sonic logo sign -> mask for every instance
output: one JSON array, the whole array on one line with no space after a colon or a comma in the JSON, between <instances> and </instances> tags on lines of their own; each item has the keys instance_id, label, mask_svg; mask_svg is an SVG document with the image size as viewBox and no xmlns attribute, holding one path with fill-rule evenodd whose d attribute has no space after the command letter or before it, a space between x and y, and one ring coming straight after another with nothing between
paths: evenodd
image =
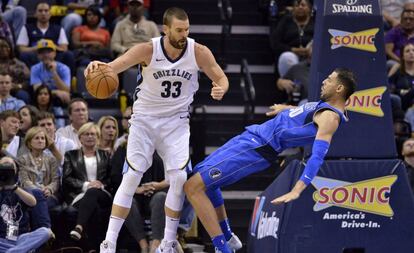
<instances>
[{"instance_id":1,"label":"sonic logo sign","mask_svg":"<svg viewBox=\"0 0 414 253\"><path fill-rule=\"evenodd\" d=\"M274 210L270 216L268 212L262 210L266 197L262 196L263 197L256 197L252 219L250 227L250 234L255 237L259 240L269 236L276 239L278 238L277 234L279 226L280 219L276 216L276 212Z\"/></svg>"},{"instance_id":2,"label":"sonic logo sign","mask_svg":"<svg viewBox=\"0 0 414 253\"><path fill-rule=\"evenodd\" d=\"M371 52L377 52L377 48L375 46L375 37L379 30L379 27L370 29L352 33L352 32L343 31L334 29L328 29L328 31L332 37L330 40L331 44L331 48L332 50L343 47L351 48Z\"/></svg>"},{"instance_id":3,"label":"sonic logo sign","mask_svg":"<svg viewBox=\"0 0 414 253\"><path fill-rule=\"evenodd\" d=\"M333 206L360 211L388 217L392 217L394 213L389 203L391 190L391 187L397 179L397 175L392 175L371 179L353 183L326 178L320 177L315 177L311 184L317 189L313 194L313 198L315 202L313 209L315 211L320 211Z\"/></svg>"},{"instance_id":4,"label":"sonic logo sign","mask_svg":"<svg viewBox=\"0 0 414 253\"><path fill-rule=\"evenodd\" d=\"M384 113L381 108L382 96L386 89L387 88L384 86L379 87L358 91L353 94L347 101L345 105L347 110L365 114L378 117L383 117Z\"/></svg>"}]
</instances>

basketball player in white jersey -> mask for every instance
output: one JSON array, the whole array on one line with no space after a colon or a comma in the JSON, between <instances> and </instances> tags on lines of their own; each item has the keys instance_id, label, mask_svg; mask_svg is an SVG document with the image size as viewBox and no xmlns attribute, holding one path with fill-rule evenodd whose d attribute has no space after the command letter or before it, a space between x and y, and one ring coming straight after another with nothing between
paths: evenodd
<instances>
[{"instance_id":1,"label":"basketball player in white jersey","mask_svg":"<svg viewBox=\"0 0 414 253\"><path fill-rule=\"evenodd\" d=\"M202 70L212 81L211 97L216 100L221 100L229 87L228 79L220 67L209 49L188 37L189 31L189 22L188 17L184 10L177 8L170 8L164 12L163 21L163 29L165 36L154 38L151 42L138 44L113 61L107 64L116 74L120 73L137 64L143 65L142 79L138 81L133 108L133 114L129 122L130 126L126 160L129 166L128 171L124 174L122 182L114 198L111 216L105 241L101 245L101 252L115 252L118 234L129 211L134 193L138 186L144 172L151 166L154 149L162 157L166 171L166 177L170 185L165 203L166 223L164 237L156 252L169 253L177 252L176 232L184 199L183 185L187 179L187 170L191 170L189 166L189 114L188 109L198 88L198 71ZM85 76L105 63L94 61L85 69Z\"/></svg>"}]
</instances>

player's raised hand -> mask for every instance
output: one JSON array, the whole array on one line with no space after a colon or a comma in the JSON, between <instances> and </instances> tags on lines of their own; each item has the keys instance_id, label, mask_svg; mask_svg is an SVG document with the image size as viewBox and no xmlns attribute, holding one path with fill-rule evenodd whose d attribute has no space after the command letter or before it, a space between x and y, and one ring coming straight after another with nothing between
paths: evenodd
<instances>
[{"instance_id":1,"label":"player's raised hand","mask_svg":"<svg viewBox=\"0 0 414 253\"><path fill-rule=\"evenodd\" d=\"M223 88L216 83L214 82L212 82L213 87L212 87L211 91L211 95L213 99L217 100L221 100L226 92Z\"/></svg>"},{"instance_id":2,"label":"player's raised hand","mask_svg":"<svg viewBox=\"0 0 414 253\"><path fill-rule=\"evenodd\" d=\"M285 106L287 105L279 104L275 104L271 106L268 108L272 111L266 112L266 116L274 116L283 110L289 107Z\"/></svg>"},{"instance_id":3,"label":"player's raised hand","mask_svg":"<svg viewBox=\"0 0 414 253\"><path fill-rule=\"evenodd\" d=\"M276 205L284 203L287 203L296 199L300 196L300 194L294 191L290 191L290 192L279 197L271 201L272 204Z\"/></svg>"},{"instance_id":4,"label":"player's raised hand","mask_svg":"<svg viewBox=\"0 0 414 253\"><path fill-rule=\"evenodd\" d=\"M89 73L93 72L99 68L99 65L107 65L108 67L110 66L106 63L99 61L94 61L90 62L84 71L84 73L85 79L86 77Z\"/></svg>"}]
</instances>

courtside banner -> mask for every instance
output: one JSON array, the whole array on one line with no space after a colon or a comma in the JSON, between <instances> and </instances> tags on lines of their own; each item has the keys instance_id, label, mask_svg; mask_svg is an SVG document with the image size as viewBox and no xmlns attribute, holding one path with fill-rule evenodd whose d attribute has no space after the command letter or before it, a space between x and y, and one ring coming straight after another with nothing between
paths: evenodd
<instances>
[{"instance_id":1,"label":"courtside banner","mask_svg":"<svg viewBox=\"0 0 414 253\"><path fill-rule=\"evenodd\" d=\"M316 0L317 9L311 69L309 97L310 101L315 101L319 99L321 85L323 81L335 67L345 67L354 71L357 77L357 89L353 96L348 100L346 106L350 120L337 131L332 142L328 156L340 158L346 157L359 158L396 158L395 144L393 135L391 106L386 73L386 62L384 46L383 19L379 7L378 1L362 0Z\"/></svg>"},{"instance_id":2,"label":"courtside banner","mask_svg":"<svg viewBox=\"0 0 414 253\"><path fill-rule=\"evenodd\" d=\"M270 227L266 224L272 224L273 228L267 228L266 231L278 231L270 234L278 236L264 240L257 235L258 227L250 227L248 250L252 252L304 253L315 252L341 252L345 249L363 249L365 253L414 252L414 198L407 179L405 168L400 160L364 160L342 161L328 161L324 164L316 177L298 199L288 204L277 206L272 206L269 201L287 192L282 190L279 185L283 185L287 182L291 183L290 190L303 170L303 165L297 160L291 163L287 168L258 198L258 208L254 207L252 221L266 221L263 228ZM261 215L257 215L261 205ZM267 252L266 247L273 250Z\"/></svg>"}]
</instances>

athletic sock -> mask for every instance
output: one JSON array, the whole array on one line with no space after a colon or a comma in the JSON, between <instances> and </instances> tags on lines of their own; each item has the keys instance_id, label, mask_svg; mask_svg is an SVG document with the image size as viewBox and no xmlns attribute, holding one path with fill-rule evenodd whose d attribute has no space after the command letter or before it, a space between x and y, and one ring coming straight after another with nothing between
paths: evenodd
<instances>
[{"instance_id":1,"label":"athletic sock","mask_svg":"<svg viewBox=\"0 0 414 253\"><path fill-rule=\"evenodd\" d=\"M212 237L212 242L215 247L223 253L231 253L230 249L228 248L226 240L223 234L217 236L213 238Z\"/></svg>"},{"instance_id":2,"label":"athletic sock","mask_svg":"<svg viewBox=\"0 0 414 253\"><path fill-rule=\"evenodd\" d=\"M224 219L226 220L220 221L220 224L219 222L222 231L227 242L228 241L231 239L232 235L232 233L228 218Z\"/></svg>"},{"instance_id":3,"label":"athletic sock","mask_svg":"<svg viewBox=\"0 0 414 253\"><path fill-rule=\"evenodd\" d=\"M177 230L179 223L180 219L178 219L166 216L165 230L164 235L164 239L169 240L167 241L176 240Z\"/></svg>"},{"instance_id":4,"label":"athletic sock","mask_svg":"<svg viewBox=\"0 0 414 253\"><path fill-rule=\"evenodd\" d=\"M105 240L109 241L115 245L116 245L117 239L120 231L124 222L124 219L118 217L112 216L111 215Z\"/></svg>"}]
</instances>

